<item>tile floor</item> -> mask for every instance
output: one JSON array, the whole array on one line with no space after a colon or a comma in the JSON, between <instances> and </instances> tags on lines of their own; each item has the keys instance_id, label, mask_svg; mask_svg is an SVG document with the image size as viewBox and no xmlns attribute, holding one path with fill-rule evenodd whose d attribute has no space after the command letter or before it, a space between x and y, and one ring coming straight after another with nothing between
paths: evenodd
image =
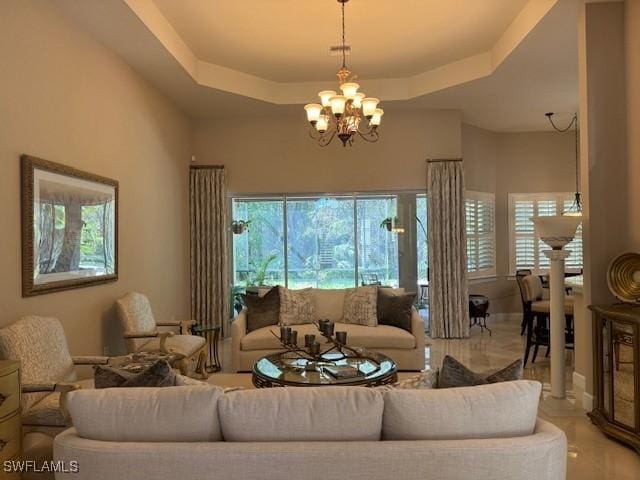
<instances>
[{"instance_id":1,"label":"tile floor","mask_svg":"<svg viewBox=\"0 0 640 480\"><path fill-rule=\"evenodd\" d=\"M550 421L566 432L568 440L568 480L640 480L640 456L630 449L605 437L589 420L586 416L572 417L548 417L541 413L540 416ZM523 337L519 337L519 325L514 321L494 322L490 320L489 325L492 330L491 337L486 331L482 333L478 327L473 327L470 339L460 340L432 340L430 346L426 348L427 366L439 366L446 354L453 356L473 369L479 371L499 368L521 356L524 350ZM542 349L534 365L529 364L524 373L525 378L535 379L543 382L543 390L548 390L549 374L549 364ZM222 373L211 375L209 382L226 386L236 386L251 387L251 374L234 374L225 369ZM223 365L228 368L230 364L229 338L223 344ZM568 368L567 386L571 388L571 369ZM571 353L567 352L567 364L571 364ZM400 378L410 376L410 373L401 373Z\"/></svg>"}]
</instances>

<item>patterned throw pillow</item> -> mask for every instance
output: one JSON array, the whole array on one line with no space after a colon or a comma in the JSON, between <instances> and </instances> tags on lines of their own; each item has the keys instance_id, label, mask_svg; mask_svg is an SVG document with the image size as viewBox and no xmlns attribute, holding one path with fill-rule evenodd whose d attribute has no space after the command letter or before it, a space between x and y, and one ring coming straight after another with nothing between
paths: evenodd
<instances>
[{"instance_id":1,"label":"patterned throw pillow","mask_svg":"<svg viewBox=\"0 0 640 480\"><path fill-rule=\"evenodd\" d=\"M374 286L367 286L365 287L359 287L345 290L344 304L343 309L343 322L346 323L366 325L372 327L376 327L378 323L377 310L377 302L378 288Z\"/></svg>"},{"instance_id":2,"label":"patterned throw pillow","mask_svg":"<svg viewBox=\"0 0 640 480\"><path fill-rule=\"evenodd\" d=\"M379 289L377 299L377 314L378 324L393 326L411 332L412 309L416 293L395 294L386 292L387 289Z\"/></svg>"},{"instance_id":3,"label":"patterned throw pillow","mask_svg":"<svg viewBox=\"0 0 640 480\"><path fill-rule=\"evenodd\" d=\"M247 308L247 333L264 327L278 324L280 317L280 296L278 287L273 287L264 296L254 295L247 295L245 298L245 304Z\"/></svg>"},{"instance_id":4,"label":"patterned throw pillow","mask_svg":"<svg viewBox=\"0 0 640 480\"><path fill-rule=\"evenodd\" d=\"M449 388L480 385L499 382L517 380L521 378L523 364L522 359L518 359L502 369L494 373L477 373L472 371L452 357L447 355L444 359L442 368L438 377L438 388Z\"/></svg>"},{"instance_id":5,"label":"patterned throw pillow","mask_svg":"<svg viewBox=\"0 0 640 480\"><path fill-rule=\"evenodd\" d=\"M166 360L159 360L148 368L137 374L120 369L108 366L98 366L94 367L94 383L96 389L104 388L127 387L159 387L174 386L176 381L176 374Z\"/></svg>"},{"instance_id":6,"label":"patterned throw pillow","mask_svg":"<svg viewBox=\"0 0 640 480\"><path fill-rule=\"evenodd\" d=\"M281 325L291 325L308 324L313 323L314 317L315 307L311 293L311 288L296 290L291 290L284 287L278 287L280 299L280 312L279 317Z\"/></svg>"}]
</instances>

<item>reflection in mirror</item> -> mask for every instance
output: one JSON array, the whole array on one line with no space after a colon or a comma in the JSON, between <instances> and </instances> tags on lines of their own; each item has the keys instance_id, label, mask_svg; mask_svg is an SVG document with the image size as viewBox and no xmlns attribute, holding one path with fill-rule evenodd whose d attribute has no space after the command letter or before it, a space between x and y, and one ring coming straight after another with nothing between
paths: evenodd
<instances>
[{"instance_id":1,"label":"reflection in mirror","mask_svg":"<svg viewBox=\"0 0 640 480\"><path fill-rule=\"evenodd\" d=\"M614 412L614 419L615 421L631 427L635 427L635 407L634 386L633 341L633 326L620 322L612 322L611 329L613 348L612 366L613 370Z\"/></svg>"}]
</instances>

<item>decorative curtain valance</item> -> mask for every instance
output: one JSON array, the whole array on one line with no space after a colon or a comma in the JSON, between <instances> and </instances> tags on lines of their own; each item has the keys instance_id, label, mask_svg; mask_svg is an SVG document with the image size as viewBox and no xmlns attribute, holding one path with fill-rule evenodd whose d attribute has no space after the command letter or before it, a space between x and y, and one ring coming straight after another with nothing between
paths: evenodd
<instances>
[{"instance_id":1,"label":"decorative curtain valance","mask_svg":"<svg viewBox=\"0 0 640 480\"><path fill-rule=\"evenodd\" d=\"M466 235L465 208L465 185L462 161L458 160L427 161L428 235L429 261L430 336L434 338L467 338L469 334Z\"/></svg>"},{"instance_id":2,"label":"decorative curtain valance","mask_svg":"<svg viewBox=\"0 0 640 480\"><path fill-rule=\"evenodd\" d=\"M191 297L191 314L193 319L205 326L219 326L226 328L226 320L229 316L229 296L227 218L226 172L223 168L216 166L209 167L191 167L190 172L190 225Z\"/></svg>"}]
</instances>

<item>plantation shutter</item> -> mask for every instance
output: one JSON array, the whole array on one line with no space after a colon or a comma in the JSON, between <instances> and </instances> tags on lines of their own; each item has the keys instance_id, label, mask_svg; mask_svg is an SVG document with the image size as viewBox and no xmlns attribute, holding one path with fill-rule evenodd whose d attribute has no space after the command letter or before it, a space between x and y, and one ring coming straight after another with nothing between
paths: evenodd
<instances>
[{"instance_id":1,"label":"plantation shutter","mask_svg":"<svg viewBox=\"0 0 640 480\"><path fill-rule=\"evenodd\" d=\"M466 206L467 256L468 271L471 277L494 275L496 270L495 265L495 201L492 194L476 192L467 192Z\"/></svg>"},{"instance_id":2,"label":"plantation shutter","mask_svg":"<svg viewBox=\"0 0 640 480\"><path fill-rule=\"evenodd\" d=\"M512 237L511 246L511 270L513 274L520 269L530 269L535 271L546 270L550 268L550 262L543 252L550 249L543 241L536 236L534 226L531 217L538 216L551 216L558 215L569 209L573 200L573 195L568 193L554 194L510 194L511 233ZM580 226L574 239L566 248L572 251L571 255L566 262L566 268L582 269L582 239Z\"/></svg>"}]
</instances>

